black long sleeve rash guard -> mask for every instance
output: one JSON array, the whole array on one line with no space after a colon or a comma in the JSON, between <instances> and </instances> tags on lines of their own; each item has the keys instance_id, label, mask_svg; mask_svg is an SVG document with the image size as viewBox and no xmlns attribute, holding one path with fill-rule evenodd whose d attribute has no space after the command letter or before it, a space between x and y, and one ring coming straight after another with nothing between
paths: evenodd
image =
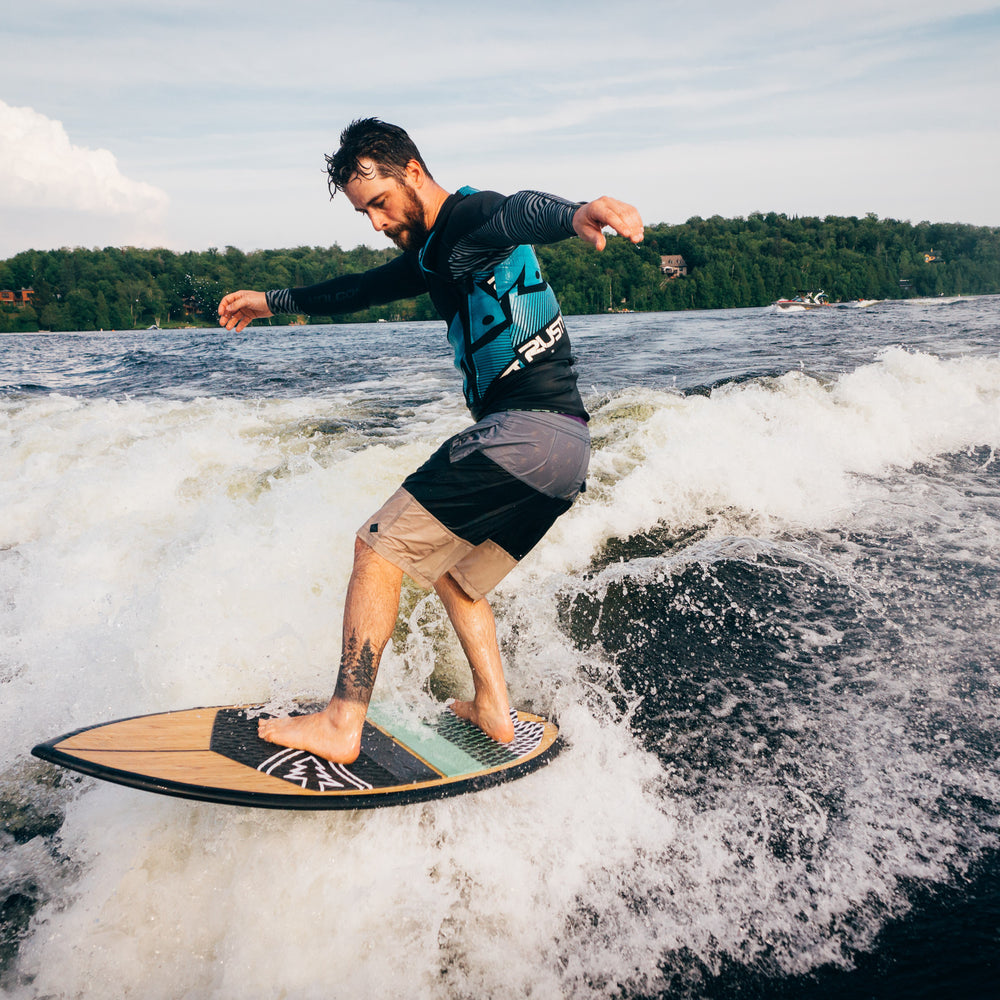
<instances>
[{"instance_id":1,"label":"black long sleeve rash guard","mask_svg":"<svg viewBox=\"0 0 1000 1000\"><path fill-rule=\"evenodd\" d=\"M465 187L446 199L422 249L408 251L384 265L359 274L344 275L312 286L266 292L271 312L298 312L316 315L344 314L428 292L447 326L457 368L462 372L465 399L475 420L501 410L541 410L588 418L577 388L569 340L556 297L542 277L532 244L555 242L574 235L572 219L579 205L548 194L524 190L508 197Z\"/></svg>"}]
</instances>

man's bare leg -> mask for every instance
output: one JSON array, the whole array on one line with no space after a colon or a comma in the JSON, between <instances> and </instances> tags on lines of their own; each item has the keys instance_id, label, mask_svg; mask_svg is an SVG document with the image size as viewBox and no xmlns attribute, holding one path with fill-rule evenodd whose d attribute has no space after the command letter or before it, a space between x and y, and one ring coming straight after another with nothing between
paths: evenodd
<instances>
[{"instance_id":1,"label":"man's bare leg","mask_svg":"<svg viewBox=\"0 0 1000 1000\"><path fill-rule=\"evenodd\" d=\"M335 763L352 763L359 754L362 729L382 653L392 633L398 613L402 578L402 571L377 553L360 539L356 539L354 566L345 601L342 658L334 695L326 708L316 714L259 720L258 732L261 738L280 745L308 751Z\"/></svg>"},{"instance_id":2,"label":"man's bare leg","mask_svg":"<svg viewBox=\"0 0 1000 1000\"><path fill-rule=\"evenodd\" d=\"M450 707L455 714L471 722L492 738L504 744L514 739L514 727L510 718L508 694L497 640L495 620L489 604L484 598L473 602L449 574L445 574L435 586L459 638L472 670L475 694L472 702L454 701Z\"/></svg>"}]
</instances>

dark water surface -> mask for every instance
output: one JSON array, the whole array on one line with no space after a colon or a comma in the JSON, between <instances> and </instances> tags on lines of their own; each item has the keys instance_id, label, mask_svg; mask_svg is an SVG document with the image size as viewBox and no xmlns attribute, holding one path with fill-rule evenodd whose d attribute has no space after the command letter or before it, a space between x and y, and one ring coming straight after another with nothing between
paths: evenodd
<instances>
[{"instance_id":1,"label":"dark water surface","mask_svg":"<svg viewBox=\"0 0 1000 1000\"><path fill-rule=\"evenodd\" d=\"M171 708L321 694L330 688L353 529L438 442L466 421L439 323L303 327L0 336L0 721L9 764L0 774L0 983L13 997L46 996L260 996L986 997L993 996L1000 949L1000 628L1000 297L887 303L793 314L756 310L570 318L595 446L588 492L494 597L513 699L559 718L570 747L551 767L500 790L408 810L302 817L177 802L70 777L27 756L33 743L90 722ZM434 601L410 586L375 696L425 708L466 689L465 667Z\"/></svg>"}]
</instances>

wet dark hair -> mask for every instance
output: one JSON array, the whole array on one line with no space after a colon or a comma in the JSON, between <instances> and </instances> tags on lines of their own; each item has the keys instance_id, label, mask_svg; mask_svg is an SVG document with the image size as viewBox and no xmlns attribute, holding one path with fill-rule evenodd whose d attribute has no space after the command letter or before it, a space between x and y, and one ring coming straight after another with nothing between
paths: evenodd
<instances>
[{"instance_id":1,"label":"wet dark hair","mask_svg":"<svg viewBox=\"0 0 1000 1000\"><path fill-rule=\"evenodd\" d=\"M405 176L406 165L412 160L417 160L427 176L432 177L416 146L403 129L375 118L353 120L340 134L340 148L332 155L326 155L328 182L331 198L356 176L369 177L375 176L392 177L401 182ZM360 170L359 160L371 160L376 168L375 172Z\"/></svg>"}]
</instances>

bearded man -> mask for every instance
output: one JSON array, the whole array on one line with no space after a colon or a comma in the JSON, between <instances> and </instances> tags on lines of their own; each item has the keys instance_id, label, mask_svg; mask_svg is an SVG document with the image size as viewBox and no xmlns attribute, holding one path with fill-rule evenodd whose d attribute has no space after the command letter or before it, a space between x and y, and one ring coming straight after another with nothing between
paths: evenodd
<instances>
[{"instance_id":1,"label":"bearded man","mask_svg":"<svg viewBox=\"0 0 1000 1000\"><path fill-rule=\"evenodd\" d=\"M605 225L636 244L643 238L643 223L635 207L606 196L581 204L532 190L508 196L464 187L451 194L435 181L406 131L375 119L361 119L342 131L339 150L327 159L331 195L338 191L404 252L389 263L361 274L345 275L305 288L231 292L219 304L220 326L241 331L250 321L279 313L342 314L428 292L445 324L474 424L446 441L356 533L353 570L345 603L341 662L333 697L322 712L259 721L261 738L350 764L359 754L362 728L381 657L397 619L403 574L440 595L472 670L475 698L449 707L500 743L512 741L514 730L489 593L531 549L584 488L590 453L587 412L579 393L568 334L556 297L542 276L532 245L578 236L603 250Z\"/></svg>"}]
</instances>

